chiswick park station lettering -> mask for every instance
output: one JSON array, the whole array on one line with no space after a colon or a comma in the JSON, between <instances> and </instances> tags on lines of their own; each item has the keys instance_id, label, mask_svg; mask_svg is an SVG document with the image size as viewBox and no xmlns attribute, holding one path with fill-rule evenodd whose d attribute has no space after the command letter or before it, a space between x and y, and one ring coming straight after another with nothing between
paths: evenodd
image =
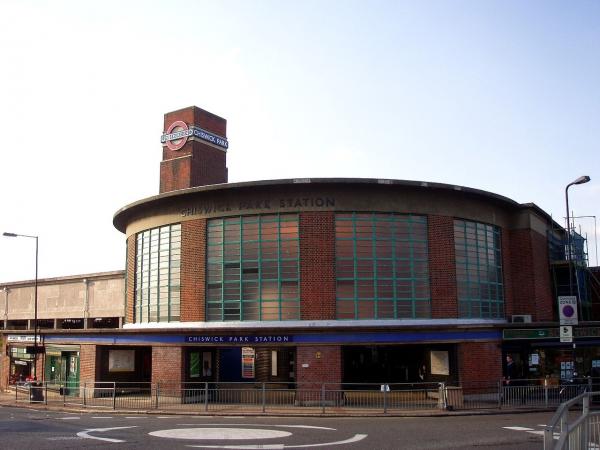
<instances>
[{"instance_id":1,"label":"chiswick park station lettering","mask_svg":"<svg viewBox=\"0 0 600 450\"><path fill-rule=\"evenodd\" d=\"M292 342L292 337L288 335L269 335L247 336L201 336L185 336L185 343L210 344L230 344L243 343L241 344L252 343L256 344L263 343L281 343Z\"/></svg>"},{"instance_id":2,"label":"chiswick park station lettering","mask_svg":"<svg viewBox=\"0 0 600 450\"><path fill-rule=\"evenodd\" d=\"M335 198L329 197L291 197L293 198L267 199L263 199L241 200L235 203L223 202L210 202L193 205L182 209L180 214L184 217L207 214L235 211L253 211L292 208L331 208L335 207Z\"/></svg>"}]
</instances>

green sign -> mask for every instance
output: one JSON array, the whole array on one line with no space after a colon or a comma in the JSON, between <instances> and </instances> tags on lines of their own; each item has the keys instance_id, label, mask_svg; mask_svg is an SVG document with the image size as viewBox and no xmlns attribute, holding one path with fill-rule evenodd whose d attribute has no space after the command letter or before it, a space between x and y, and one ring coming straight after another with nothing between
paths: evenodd
<instances>
[{"instance_id":1,"label":"green sign","mask_svg":"<svg viewBox=\"0 0 600 450\"><path fill-rule=\"evenodd\" d=\"M503 339L506 340L533 339L559 339L560 335L559 333L560 329L558 328L546 328L524 329L503 329ZM573 327L573 338L595 338L600 337L600 327Z\"/></svg>"}]
</instances>

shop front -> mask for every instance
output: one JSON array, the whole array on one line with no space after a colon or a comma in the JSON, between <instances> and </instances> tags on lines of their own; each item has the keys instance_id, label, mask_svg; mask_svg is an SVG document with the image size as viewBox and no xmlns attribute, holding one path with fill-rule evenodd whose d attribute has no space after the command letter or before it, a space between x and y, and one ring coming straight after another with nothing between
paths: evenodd
<instances>
[{"instance_id":1,"label":"shop front","mask_svg":"<svg viewBox=\"0 0 600 450\"><path fill-rule=\"evenodd\" d=\"M79 390L80 364L80 353L78 345L60 346L47 345L45 349L45 381L53 385L57 385L64 395L76 395Z\"/></svg>"},{"instance_id":2,"label":"shop front","mask_svg":"<svg viewBox=\"0 0 600 450\"><path fill-rule=\"evenodd\" d=\"M555 328L517 329L506 329L503 333L503 356L511 356L517 368L516 372L519 377L526 379L548 379L549 384L570 381L577 378L590 377L596 378L600 377L600 327L574 327L571 342L561 342L560 329Z\"/></svg>"}]
</instances>

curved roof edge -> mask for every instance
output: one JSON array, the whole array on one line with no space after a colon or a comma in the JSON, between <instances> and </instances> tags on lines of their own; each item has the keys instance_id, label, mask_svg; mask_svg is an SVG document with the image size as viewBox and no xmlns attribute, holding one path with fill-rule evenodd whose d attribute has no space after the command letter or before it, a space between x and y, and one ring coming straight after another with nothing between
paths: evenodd
<instances>
[{"instance_id":1,"label":"curved roof edge","mask_svg":"<svg viewBox=\"0 0 600 450\"><path fill-rule=\"evenodd\" d=\"M433 190L437 189L462 192L469 194L483 197L503 203L513 207L529 207L534 204L521 204L509 198L488 191L457 185L423 181L387 179L367 178L294 178L290 179L278 179L216 184L176 190L145 198L129 204L119 209L113 216L113 224L119 231L124 232L127 218L130 212L140 206L155 202L159 203L170 198L201 192L205 192L264 186L273 186L303 184L346 184L369 185L389 185L422 188ZM536 207L540 211L549 217L547 213Z\"/></svg>"}]
</instances>

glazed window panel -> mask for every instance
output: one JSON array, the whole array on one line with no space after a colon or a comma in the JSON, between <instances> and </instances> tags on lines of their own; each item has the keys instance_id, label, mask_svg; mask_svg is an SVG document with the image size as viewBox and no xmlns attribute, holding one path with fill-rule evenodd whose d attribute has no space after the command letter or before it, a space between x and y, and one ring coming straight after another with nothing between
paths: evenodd
<instances>
[{"instance_id":1,"label":"glazed window panel","mask_svg":"<svg viewBox=\"0 0 600 450\"><path fill-rule=\"evenodd\" d=\"M491 225L463 220L454 220L454 227L457 285L459 308L459 316L465 318L504 318L504 305L501 251L501 238L499 228Z\"/></svg>"},{"instance_id":2,"label":"glazed window panel","mask_svg":"<svg viewBox=\"0 0 600 450\"><path fill-rule=\"evenodd\" d=\"M298 216L294 214L276 215L248 216L209 220L207 226L207 289L206 316L208 321L215 321L295 320L300 318L299 265L299 247ZM223 281L220 286L216 281ZM223 278L219 279L221 273Z\"/></svg>"},{"instance_id":3,"label":"glazed window panel","mask_svg":"<svg viewBox=\"0 0 600 450\"><path fill-rule=\"evenodd\" d=\"M180 224L176 224L147 230L137 234L136 239L136 254L134 319L136 323L159 322L175 322L180 320L180 280L181 228Z\"/></svg>"},{"instance_id":4,"label":"glazed window panel","mask_svg":"<svg viewBox=\"0 0 600 450\"><path fill-rule=\"evenodd\" d=\"M345 213L336 215L335 223L336 239L336 315L338 319L377 319L430 318L430 303L428 261L427 224L426 217L410 215L375 213Z\"/></svg>"}]
</instances>

